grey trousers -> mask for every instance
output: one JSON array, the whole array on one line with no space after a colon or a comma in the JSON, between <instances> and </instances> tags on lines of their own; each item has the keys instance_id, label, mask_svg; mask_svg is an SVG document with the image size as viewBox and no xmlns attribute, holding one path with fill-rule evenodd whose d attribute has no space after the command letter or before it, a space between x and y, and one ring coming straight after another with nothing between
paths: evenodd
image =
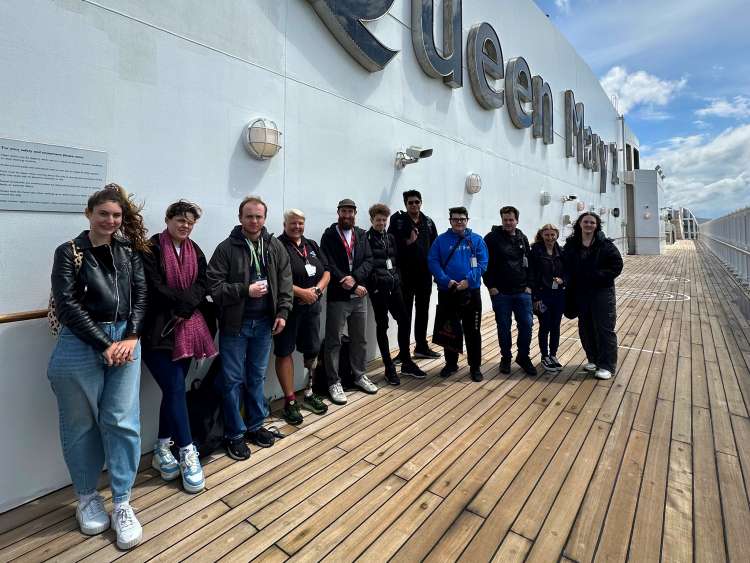
<instances>
[{"instance_id":1,"label":"grey trousers","mask_svg":"<svg viewBox=\"0 0 750 563\"><path fill-rule=\"evenodd\" d=\"M347 301L327 301L325 340L324 345L327 377L329 386L339 382L339 360L342 336L347 325L350 342L350 348L349 355L352 373L355 380L364 375L366 370L366 351L367 346L366 337L367 305L365 298L354 298Z\"/></svg>"},{"instance_id":2,"label":"grey trousers","mask_svg":"<svg viewBox=\"0 0 750 563\"><path fill-rule=\"evenodd\" d=\"M580 311L578 321L579 334L581 342L589 362L596 364L598 368L605 369L615 374L617 362L617 338L615 330L616 320L616 300L614 287L598 290L587 296L585 303L579 303Z\"/></svg>"}]
</instances>

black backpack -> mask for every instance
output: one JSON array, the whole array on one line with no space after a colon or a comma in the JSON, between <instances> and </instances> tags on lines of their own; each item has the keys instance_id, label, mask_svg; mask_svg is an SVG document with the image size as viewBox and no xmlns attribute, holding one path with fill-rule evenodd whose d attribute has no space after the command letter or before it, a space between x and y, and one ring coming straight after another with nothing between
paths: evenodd
<instances>
[{"instance_id":1,"label":"black backpack","mask_svg":"<svg viewBox=\"0 0 750 563\"><path fill-rule=\"evenodd\" d=\"M189 423L192 436L195 445L201 458L211 454L222 445L224 430L221 393L218 387L221 367L221 359L217 355L203 378L194 380L186 394L186 398Z\"/></svg>"}]
</instances>

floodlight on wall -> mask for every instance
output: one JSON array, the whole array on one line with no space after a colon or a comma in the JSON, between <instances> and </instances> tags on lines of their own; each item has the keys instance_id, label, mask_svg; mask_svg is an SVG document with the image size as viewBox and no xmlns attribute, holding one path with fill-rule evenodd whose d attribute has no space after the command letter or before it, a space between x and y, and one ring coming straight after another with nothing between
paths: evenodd
<instances>
[{"instance_id":1,"label":"floodlight on wall","mask_svg":"<svg viewBox=\"0 0 750 563\"><path fill-rule=\"evenodd\" d=\"M404 151L397 152L395 162L395 166L398 168L404 168L406 165L415 163L422 159L432 156L433 152L433 148L424 148L416 146L410 146Z\"/></svg>"},{"instance_id":2,"label":"floodlight on wall","mask_svg":"<svg viewBox=\"0 0 750 563\"><path fill-rule=\"evenodd\" d=\"M620 215L620 209L616 207L612 209L612 215L616 218L618 218Z\"/></svg>"},{"instance_id":3,"label":"floodlight on wall","mask_svg":"<svg viewBox=\"0 0 750 563\"><path fill-rule=\"evenodd\" d=\"M249 123L243 130L243 142L246 149L254 158L261 160L266 160L271 158L277 154L282 147L280 140L281 133L274 121L263 118L257 118Z\"/></svg>"},{"instance_id":4,"label":"floodlight on wall","mask_svg":"<svg viewBox=\"0 0 750 563\"><path fill-rule=\"evenodd\" d=\"M543 207L544 206L548 205L551 201L551 195L550 193L546 191L542 191L540 194L540 203Z\"/></svg>"},{"instance_id":5,"label":"floodlight on wall","mask_svg":"<svg viewBox=\"0 0 750 563\"><path fill-rule=\"evenodd\" d=\"M474 194L478 193L481 189L481 178L479 174L472 173L466 177L465 186L466 192L470 194Z\"/></svg>"},{"instance_id":6,"label":"floodlight on wall","mask_svg":"<svg viewBox=\"0 0 750 563\"><path fill-rule=\"evenodd\" d=\"M564 203L577 200L577 195L575 194L572 194L568 195L563 195L561 199L563 203Z\"/></svg>"}]
</instances>

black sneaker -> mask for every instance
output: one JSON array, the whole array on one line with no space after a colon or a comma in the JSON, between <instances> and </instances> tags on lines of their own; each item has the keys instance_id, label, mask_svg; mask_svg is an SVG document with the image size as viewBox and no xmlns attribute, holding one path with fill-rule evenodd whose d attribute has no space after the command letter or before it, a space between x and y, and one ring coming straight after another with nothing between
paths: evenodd
<instances>
[{"instance_id":1,"label":"black sneaker","mask_svg":"<svg viewBox=\"0 0 750 563\"><path fill-rule=\"evenodd\" d=\"M250 458L251 453L243 438L232 439L227 441L226 446L227 455L231 458L239 461L246 460Z\"/></svg>"},{"instance_id":2,"label":"black sneaker","mask_svg":"<svg viewBox=\"0 0 750 563\"><path fill-rule=\"evenodd\" d=\"M510 374L511 368L511 362L510 358L506 357L502 357L499 367L499 369L500 373L505 374Z\"/></svg>"},{"instance_id":3,"label":"black sneaker","mask_svg":"<svg viewBox=\"0 0 750 563\"><path fill-rule=\"evenodd\" d=\"M473 369L470 371L470 375L471 379L475 382L480 382L484 379L481 370L477 368L478 369Z\"/></svg>"},{"instance_id":4,"label":"black sneaker","mask_svg":"<svg viewBox=\"0 0 750 563\"><path fill-rule=\"evenodd\" d=\"M534 366L529 357L516 357L515 361L523 370L527 375L536 376L537 374L537 370Z\"/></svg>"},{"instance_id":5,"label":"black sneaker","mask_svg":"<svg viewBox=\"0 0 750 563\"><path fill-rule=\"evenodd\" d=\"M395 365L400 365L402 362L402 358L399 356L398 356L393 359L394 366Z\"/></svg>"},{"instance_id":6,"label":"black sneaker","mask_svg":"<svg viewBox=\"0 0 750 563\"><path fill-rule=\"evenodd\" d=\"M426 346L424 347L419 347L415 348L413 356L415 358L428 359L436 359L441 357L441 354L433 350Z\"/></svg>"},{"instance_id":7,"label":"black sneaker","mask_svg":"<svg viewBox=\"0 0 750 563\"><path fill-rule=\"evenodd\" d=\"M554 354L553 354L549 356L549 357L558 369L562 369L563 367L563 365L562 365Z\"/></svg>"},{"instance_id":8,"label":"black sneaker","mask_svg":"<svg viewBox=\"0 0 750 563\"><path fill-rule=\"evenodd\" d=\"M310 411L315 414L324 414L328 411L328 406L326 405L321 397L315 394L312 394L303 398L302 407Z\"/></svg>"},{"instance_id":9,"label":"black sneaker","mask_svg":"<svg viewBox=\"0 0 750 563\"><path fill-rule=\"evenodd\" d=\"M274 435L263 427L261 427L254 431L247 431L244 436L245 439L260 447L267 448L273 446L275 439Z\"/></svg>"},{"instance_id":10,"label":"black sneaker","mask_svg":"<svg viewBox=\"0 0 750 563\"><path fill-rule=\"evenodd\" d=\"M400 385L400 379L396 371L395 366L392 365L385 368L385 378L387 382L391 385L396 386Z\"/></svg>"},{"instance_id":11,"label":"black sneaker","mask_svg":"<svg viewBox=\"0 0 750 563\"><path fill-rule=\"evenodd\" d=\"M303 416L301 413L299 405L297 401L293 401L286 404L284 408L283 416L286 422L291 425L300 425L303 421Z\"/></svg>"},{"instance_id":12,"label":"black sneaker","mask_svg":"<svg viewBox=\"0 0 750 563\"><path fill-rule=\"evenodd\" d=\"M418 367L413 361L409 361L405 362L402 362L401 369L401 375L409 375L417 379L424 379L426 376L425 372Z\"/></svg>"},{"instance_id":13,"label":"black sneaker","mask_svg":"<svg viewBox=\"0 0 750 563\"><path fill-rule=\"evenodd\" d=\"M446 378L455 373L459 370L457 365L450 365L446 364L442 369L440 373L440 377Z\"/></svg>"},{"instance_id":14,"label":"black sneaker","mask_svg":"<svg viewBox=\"0 0 750 563\"><path fill-rule=\"evenodd\" d=\"M555 372L559 369L553 360L548 356L543 356L541 360L541 365L545 371Z\"/></svg>"}]
</instances>

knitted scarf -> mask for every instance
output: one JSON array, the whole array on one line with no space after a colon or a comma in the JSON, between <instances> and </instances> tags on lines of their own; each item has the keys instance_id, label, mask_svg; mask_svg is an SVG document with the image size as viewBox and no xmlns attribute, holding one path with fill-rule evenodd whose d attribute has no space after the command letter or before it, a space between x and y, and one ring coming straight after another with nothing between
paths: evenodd
<instances>
[{"instance_id":1,"label":"knitted scarf","mask_svg":"<svg viewBox=\"0 0 750 563\"><path fill-rule=\"evenodd\" d=\"M162 254L162 261L166 277L167 286L172 289L184 291L193 285L197 277L198 272L197 255L193 244L189 238L182 243L180 255L178 256L168 231L164 230L159 237ZM218 354L209 330L201 313L196 309L189 319L182 319L176 324L172 359L175 361L186 358L194 358L198 359L214 357Z\"/></svg>"}]
</instances>

